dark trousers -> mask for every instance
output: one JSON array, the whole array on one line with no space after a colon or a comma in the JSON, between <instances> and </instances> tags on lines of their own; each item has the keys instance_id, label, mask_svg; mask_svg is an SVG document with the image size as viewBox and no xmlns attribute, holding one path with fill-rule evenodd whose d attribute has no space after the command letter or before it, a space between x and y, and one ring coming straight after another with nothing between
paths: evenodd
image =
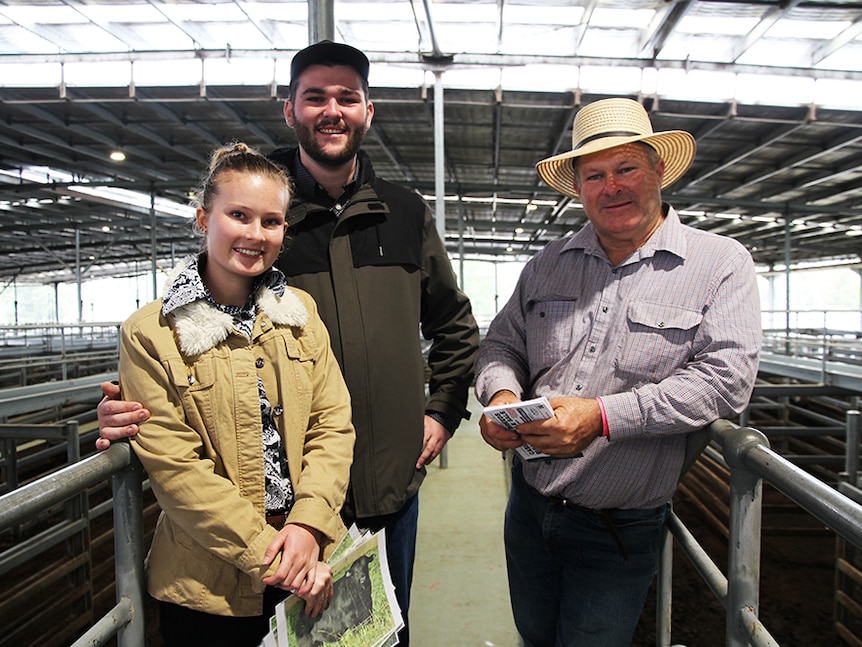
<instances>
[{"instance_id":1,"label":"dark trousers","mask_svg":"<svg viewBox=\"0 0 862 647\"><path fill-rule=\"evenodd\" d=\"M164 602L159 602L159 630L166 647L258 647L269 630L269 620L273 616L276 604L286 597L287 593L273 587L266 587L264 595L264 612L261 616L240 617L215 615Z\"/></svg>"}]
</instances>

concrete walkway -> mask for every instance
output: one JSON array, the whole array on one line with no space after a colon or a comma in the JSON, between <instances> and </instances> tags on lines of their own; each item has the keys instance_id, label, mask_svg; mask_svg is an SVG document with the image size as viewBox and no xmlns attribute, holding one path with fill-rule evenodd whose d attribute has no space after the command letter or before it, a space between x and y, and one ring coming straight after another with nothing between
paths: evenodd
<instances>
[{"instance_id":1,"label":"concrete walkway","mask_svg":"<svg viewBox=\"0 0 862 647\"><path fill-rule=\"evenodd\" d=\"M471 420L464 422L448 445L446 469L440 468L439 459L430 466L427 477L420 491L420 511L415 570L411 607L411 646L419 647L516 647L520 644L509 605L502 532L508 485L501 455L482 440L477 427L481 408L471 395Z\"/></svg>"}]
</instances>

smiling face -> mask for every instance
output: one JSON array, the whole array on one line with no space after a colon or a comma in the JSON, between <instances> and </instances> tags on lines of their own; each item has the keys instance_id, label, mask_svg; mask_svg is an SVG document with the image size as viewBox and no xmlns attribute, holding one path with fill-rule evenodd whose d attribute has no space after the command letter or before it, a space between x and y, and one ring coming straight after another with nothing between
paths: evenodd
<instances>
[{"instance_id":1,"label":"smiling face","mask_svg":"<svg viewBox=\"0 0 862 647\"><path fill-rule=\"evenodd\" d=\"M652 149L641 143L631 143L601 151L578 158L575 170L575 190L578 195L603 247L612 263L616 265L645 243L660 225L663 219L661 204L661 182L665 164Z\"/></svg>"},{"instance_id":2,"label":"smiling face","mask_svg":"<svg viewBox=\"0 0 862 647\"><path fill-rule=\"evenodd\" d=\"M294 94L285 102L284 111L286 122L295 132L301 148L315 162L326 167L339 167L351 162L359 149L372 120L374 109L363 88L363 84L358 72L349 66L337 65L332 66L312 65L305 69L297 82Z\"/></svg>"},{"instance_id":3,"label":"smiling face","mask_svg":"<svg viewBox=\"0 0 862 647\"><path fill-rule=\"evenodd\" d=\"M229 305L243 305L250 291L253 279L273 265L279 254L286 230L285 217L290 197L288 186L277 178L254 172L225 171L219 177L216 191L208 209L198 208L196 214L197 224L206 234L207 261L202 278L217 302Z\"/></svg>"}]
</instances>

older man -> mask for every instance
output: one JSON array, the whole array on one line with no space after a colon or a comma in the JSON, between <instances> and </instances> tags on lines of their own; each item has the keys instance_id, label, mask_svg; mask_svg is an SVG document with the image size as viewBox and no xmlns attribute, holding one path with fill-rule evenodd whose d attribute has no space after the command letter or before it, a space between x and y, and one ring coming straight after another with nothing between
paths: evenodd
<instances>
[{"instance_id":1,"label":"older man","mask_svg":"<svg viewBox=\"0 0 862 647\"><path fill-rule=\"evenodd\" d=\"M555 416L507 431L484 416L479 424L486 442L502 451L527 443L551 458L515 461L505 527L505 541L512 605L518 629L527 647L628 646L656 570L660 538L683 461L687 434L717 419L740 413L746 407L755 381L761 332L759 305L752 257L737 241L684 226L673 208L662 202L661 190L681 178L695 157L695 139L684 131L653 132L647 112L635 100L612 98L586 105L575 115L572 150L539 162L537 169L544 181L560 193L581 200L589 222L577 235L551 243L526 265L511 299L493 321L477 359L477 396L487 406L547 395Z\"/></svg>"}]
</instances>

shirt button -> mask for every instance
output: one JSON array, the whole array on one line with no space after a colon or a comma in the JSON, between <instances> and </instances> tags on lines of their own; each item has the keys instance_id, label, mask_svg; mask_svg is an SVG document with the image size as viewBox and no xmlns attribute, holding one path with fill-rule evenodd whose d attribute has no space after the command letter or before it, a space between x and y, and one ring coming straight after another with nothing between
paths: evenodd
<instances>
[{"instance_id":1,"label":"shirt button","mask_svg":"<svg viewBox=\"0 0 862 647\"><path fill-rule=\"evenodd\" d=\"M665 327L665 321L664 323L663 321L658 323L658 327L661 328Z\"/></svg>"},{"instance_id":2,"label":"shirt button","mask_svg":"<svg viewBox=\"0 0 862 647\"><path fill-rule=\"evenodd\" d=\"M575 388L576 391L579 391L583 389L582 385L578 384Z\"/></svg>"},{"instance_id":3,"label":"shirt button","mask_svg":"<svg viewBox=\"0 0 862 647\"><path fill-rule=\"evenodd\" d=\"M255 365L257 369L263 368L264 364L264 362L263 358L257 358L255 361Z\"/></svg>"},{"instance_id":4,"label":"shirt button","mask_svg":"<svg viewBox=\"0 0 862 647\"><path fill-rule=\"evenodd\" d=\"M603 313L607 313L608 312L608 308L609 307L605 306L601 308Z\"/></svg>"},{"instance_id":5,"label":"shirt button","mask_svg":"<svg viewBox=\"0 0 862 647\"><path fill-rule=\"evenodd\" d=\"M545 312L543 311L539 313L539 317L542 318L546 317L545 316Z\"/></svg>"},{"instance_id":6,"label":"shirt button","mask_svg":"<svg viewBox=\"0 0 862 647\"><path fill-rule=\"evenodd\" d=\"M262 320L260 326L261 324L261 328L266 328L267 326L267 322L266 320Z\"/></svg>"},{"instance_id":7,"label":"shirt button","mask_svg":"<svg viewBox=\"0 0 862 647\"><path fill-rule=\"evenodd\" d=\"M595 346L591 346L589 349L590 354L591 353L594 353L596 351L596 347Z\"/></svg>"}]
</instances>

